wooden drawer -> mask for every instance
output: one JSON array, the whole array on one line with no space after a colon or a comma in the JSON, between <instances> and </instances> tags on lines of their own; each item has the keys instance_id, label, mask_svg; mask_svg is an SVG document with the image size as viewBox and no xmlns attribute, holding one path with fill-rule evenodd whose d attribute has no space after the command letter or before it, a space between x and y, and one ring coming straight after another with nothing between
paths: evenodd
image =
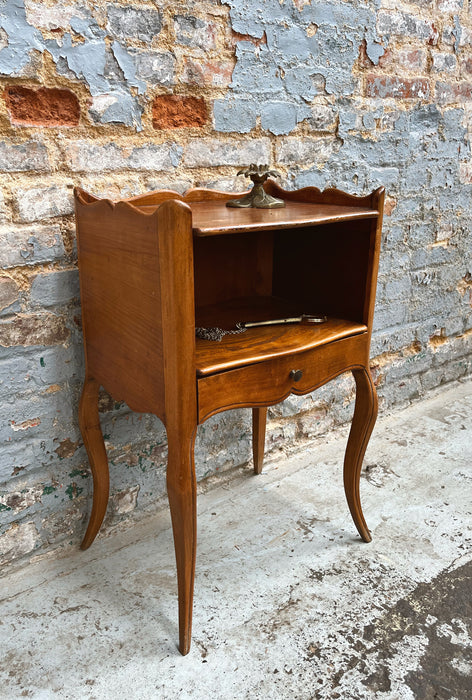
<instances>
[{"instance_id":1,"label":"wooden drawer","mask_svg":"<svg viewBox=\"0 0 472 700\"><path fill-rule=\"evenodd\" d=\"M361 366L368 366L368 333L354 336L303 352L276 358L235 369L214 374L198 380L198 420L200 424L213 414L231 408L253 406L266 406L278 403L292 393L300 395L310 392L343 372Z\"/></svg>"}]
</instances>

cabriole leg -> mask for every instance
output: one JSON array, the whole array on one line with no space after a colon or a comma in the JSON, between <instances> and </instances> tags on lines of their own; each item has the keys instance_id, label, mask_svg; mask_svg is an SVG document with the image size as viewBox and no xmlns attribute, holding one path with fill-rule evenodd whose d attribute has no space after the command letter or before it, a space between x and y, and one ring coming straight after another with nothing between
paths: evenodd
<instances>
[{"instance_id":1,"label":"cabriole leg","mask_svg":"<svg viewBox=\"0 0 472 700\"><path fill-rule=\"evenodd\" d=\"M378 404L376 390L368 367L353 370L353 375L356 382L356 396L355 409L344 460L344 484L345 492L351 514L361 538L366 542L370 542L372 538L363 515L360 499L360 477L363 460L367 445L376 420Z\"/></svg>"},{"instance_id":2,"label":"cabriole leg","mask_svg":"<svg viewBox=\"0 0 472 700\"><path fill-rule=\"evenodd\" d=\"M261 474L262 470L264 455L267 413L267 407L260 408L252 408L253 428L252 442L253 452L254 474Z\"/></svg>"},{"instance_id":3,"label":"cabriole leg","mask_svg":"<svg viewBox=\"0 0 472 700\"><path fill-rule=\"evenodd\" d=\"M180 431L167 428L168 442L167 488L171 514L177 570L179 613L179 648L182 655L186 655L190 651L191 637L193 597L196 553L196 482L194 462L194 447L196 428L191 432Z\"/></svg>"},{"instance_id":4,"label":"cabriole leg","mask_svg":"<svg viewBox=\"0 0 472 700\"><path fill-rule=\"evenodd\" d=\"M103 521L107 507L109 495L109 473L107 456L99 419L98 402L99 383L91 377L85 379L79 407L79 425L93 475L93 503L89 523L83 540L81 544L81 549L86 549L91 545L97 534Z\"/></svg>"}]
</instances>

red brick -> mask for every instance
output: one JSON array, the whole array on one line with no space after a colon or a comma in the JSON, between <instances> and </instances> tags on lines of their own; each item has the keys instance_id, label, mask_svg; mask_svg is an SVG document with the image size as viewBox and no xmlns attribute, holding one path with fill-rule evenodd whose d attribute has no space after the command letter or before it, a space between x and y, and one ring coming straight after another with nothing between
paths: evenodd
<instances>
[{"instance_id":1,"label":"red brick","mask_svg":"<svg viewBox=\"0 0 472 700\"><path fill-rule=\"evenodd\" d=\"M67 89L49 88L44 87L36 89L18 85L7 86L4 92L4 96L7 108L9 110L11 123L15 125L52 127L57 126L75 126L79 124L80 114L80 106L76 95Z\"/></svg>"},{"instance_id":2,"label":"red brick","mask_svg":"<svg viewBox=\"0 0 472 700\"><path fill-rule=\"evenodd\" d=\"M421 78L402 78L395 76L381 76L372 74L367 76L366 81L366 94L368 97L391 98L407 99L424 98L429 95L429 83L427 79Z\"/></svg>"},{"instance_id":3,"label":"red brick","mask_svg":"<svg viewBox=\"0 0 472 700\"><path fill-rule=\"evenodd\" d=\"M207 107L203 98L192 97L173 95L163 95L155 98L153 105L152 118L153 116L153 127L156 129L199 127L205 124L208 118L208 112Z\"/></svg>"},{"instance_id":4,"label":"red brick","mask_svg":"<svg viewBox=\"0 0 472 700\"><path fill-rule=\"evenodd\" d=\"M265 30L261 38L256 38L250 35L242 34L231 29L231 42L233 46L239 42L245 41L253 43L256 47L262 44L267 44L267 38Z\"/></svg>"}]
</instances>

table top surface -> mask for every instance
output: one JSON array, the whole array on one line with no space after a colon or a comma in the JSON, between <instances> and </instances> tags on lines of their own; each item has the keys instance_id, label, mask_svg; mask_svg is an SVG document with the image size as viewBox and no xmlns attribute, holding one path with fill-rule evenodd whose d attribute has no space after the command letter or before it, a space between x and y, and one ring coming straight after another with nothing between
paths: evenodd
<instances>
[{"instance_id":1,"label":"table top surface","mask_svg":"<svg viewBox=\"0 0 472 700\"><path fill-rule=\"evenodd\" d=\"M332 204L317 204L301 202L286 201L284 208L270 209L244 208L234 208L226 207L225 201L200 201L188 203L192 211L193 233L197 236L220 235L226 233L239 233L262 230L308 227L307 226L361 219L377 218L379 214L377 210L361 207ZM137 205L138 210L148 213L155 211L159 205Z\"/></svg>"}]
</instances>

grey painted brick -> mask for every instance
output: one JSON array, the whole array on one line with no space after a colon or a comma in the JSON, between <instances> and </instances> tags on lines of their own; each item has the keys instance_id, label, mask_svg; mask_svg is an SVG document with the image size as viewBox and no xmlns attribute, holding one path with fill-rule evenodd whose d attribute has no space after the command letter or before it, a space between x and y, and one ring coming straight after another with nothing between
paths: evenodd
<instances>
[{"instance_id":1,"label":"grey painted brick","mask_svg":"<svg viewBox=\"0 0 472 700\"><path fill-rule=\"evenodd\" d=\"M374 129L375 127L375 118L373 114L371 113L367 113L363 115L362 120L362 124L365 129L370 130Z\"/></svg>"},{"instance_id":2,"label":"grey painted brick","mask_svg":"<svg viewBox=\"0 0 472 700\"><path fill-rule=\"evenodd\" d=\"M388 380L388 372L387 374L385 391L382 388L379 392L381 410L386 409L394 405L399 407L404 406L413 400L419 398L422 394L422 388L420 378L417 376L410 377L401 382L394 382L390 383Z\"/></svg>"},{"instance_id":3,"label":"grey painted brick","mask_svg":"<svg viewBox=\"0 0 472 700\"><path fill-rule=\"evenodd\" d=\"M174 18L174 28L177 43L194 48L199 48L207 51L213 49L216 45L215 30L211 22L189 15L176 15Z\"/></svg>"},{"instance_id":4,"label":"grey painted brick","mask_svg":"<svg viewBox=\"0 0 472 700\"><path fill-rule=\"evenodd\" d=\"M262 38L266 25L266 18L276 21L280 19L285 19L284 9L280 5L277 0L267 0L262 8L250 0L233 0L228 3L231 8L231 24L234 31L252 36L258 38Z\"/></svg>"},{"instance_id":5,"label":"grey painted brick","mask_svg":"<svg viewBox=\"0 0 472 700\"><path fill-rule=\"evenodd\" d=\"M404 168L402 174L404 178L403 187L403 194L418 192L418 188L425 188L430 185L431 179L431 167L428 168L426 162L421 159L416 162L412 161Z\"/></svg>"},{"instance_id":6,"label":"grey painted brick","mask_svg":"<svg viewBox=\"0 0 472 700\"><path fill-rule=\"evenodd\" d=\"M172 178L166 178L166 179L150 177L145 180L146 191L160 190L165 189L174 191L183 194L194 185L190 180L175 180ZM138 190L135 194L139 194Z\"/></svg>"},{"instance_id":7,"label":"grey painted brick","mask_svg":"<svg viewBox=\"0 0 472 700\"><path fill-rule=\"evenodd\" d=\"M320 93L324 93L325 79L321 74L312 75L308 70L304 71L300 71L298 67L284 70L284 84L288 94L296 99L300 97L308 102L312 100L314 96Z\"/></svg>"},{"instance_id":8,"label":"grey painted brick","mask_svg":"<svg viewBox=\"0 0 472 700\"><path fill-rule=\"evenodd\" d=\"M408 306L405 301L399 301L378 307L374 316L373 330L376 331L396 326L400 326L408 321Z\"/></svg>"},{"instance_id":9,"label":"grey painted brick","mask_svg":"<svg viewBox=\"0 0 472 700\"><path fill-rule=\"evenodd\" d=\"M444 127L444 134L445 138L457 140L462 140L467 137L467 128L464 122L470 114L466 112L463 108L447 108L442 115L442 120ZM472 122L470 124L472 127Z\"/></svg>"},{"instance_id":10,"label":"grey painted brick","mask_svg":"<svg viewBox=\"0 0 472 700\"><path fill-rule=\"evenodd\" d=\"M210 189L233 193L244 193L250 188L251 182L242 176L225 177L208 180L203 180L200 185Z\"/></svg>"},{"instance_id":11,"label":"grey painted brick","mask_svg":"<svg viewBox=\"0 0 472 700\"><path fill-rule=\"evenodd\" d=\"M143 111L143 107L139 104L133 96L120 89L114 90L113 89L104 94L93 96L89 110L89 114L93 122L105 124L110 123L124 124L135 127L137 131L141 131L141 115Z\"/></svg>"},{"instance_id":12,"label":"grey painted brick","mask_svg":"<svg viewBox=\"0 0 472 700\"><path fill-rule=\"evenodd\" d=\"M223 165L241 166L252 163L268 163L270 159L270 139L262 138L246 140L237 140L226 142L222 142L217 139L205 138L192 140L185 148L182 163L185 166L191 167Z\"/></svg>"},{"instance_id":13,"label":"grey painted brick","mask_svg":"<svg viewBox=\"0 0 472 700\"><path fill-rule=\"evenodd\" d=\"M52 217L72 214L74 210L72 189L66 187L52 186L27 189L21 188L15 189L14 202L17 209L20 221L25 222L30 222Z\"/></svg>"},{"instance_id":14,"label":"grey painted brick","mask_svg":"<svg viewBox=\"0 0 472 700\"><path fill-rule=\"evenodd\" d=\"M12 306L16 304L15 310L18 310L19 287L15 281L6 275L0 275L0 311L8 311Z\"/></svg>"},{"instance_id":15,"label":"grey painted brick","mask_svg":"<svg viewBox=\"0 0 472 700\"><path fill-rule=\"evenodd\" d=\"M40 304L45 307L49 307L67 303L79 297L79 282L78 269L56 271L37 275L34 279L31 286L30 297L31 302L35 304Z\"/></svg>"},{"instance_id":16,"label":"grey painted brick","mask_svg":"<svg viewBox=\"0 0 472 700\"><path fill-rule=\"evenodd\" d=\"M330 184L327 173L324 171L310 169L310 170L300 173L298 169L291 173L290 174L291 184L293 189L296 189L311 186L316 187L322 190L329 186Z\"/></svg>"},{"instance_id":17,"label":"grey painted brick","mask_svg":"<svg viewBox=\"0 0 472 700\"><path fill-rule=\"evenodd\" d=\"M411 278L409 274L403 274L400 278L394 279L390 279L387 283L385 287L385 294L388 299L408 299L411 292Z\"/></svg>"},{"instance_id":18,"label":"grey painted brick","mask_svg":"<svg viewBox=\"0 0 472 700\"><path fill-rule=\"evenodd\" d=\"M72 401L70 393L67 389L50 393L44 393L40 395L18 394L13 404L2 404L0 408L1 425L0 430L0 439L9 445L15 442L23 443L27 441L37 446L36 438L50 437L53 441L45 451L38 453L30 466L33 468L38 466L38 461L51 463L51 457L55 460L64 458L65 454L73 454L78 447L80 434L78 429L77 416L78 406L76 401ZM65 439L71 442L71 447L64 452L56 450Z\"/></svg>"},{"instance_id":19,"label":"grey painted brick","mask_svg":"<svg viewBox=\"0 0 472 700\"><path fill-rule=\"evenodd\" d=\"M435 35L431 21L426 21L407 13L391 11L384 11L380 10L377 16L377 28L380 35L407 36L414 37L421 40L426 40Z\"/></svg>"},{"instance_id":20,"label":"grey painted brick","mask_svg":"<svg viewBox=\"0 0 472 700\"><path fill-rule=\"evenodd\" d=\"M125 42L131 39L137 39L146 42L150 42L159 35L162 27L162 20L161 13L157 10L153 8L143 8L128 6L120 6L108 3L107 11L108 15L108 27L112 35Z\"/></svg>"},{"instance_id":21,"label":"grey painted brick","mask_svg":"<svg viewBox=\"0 0 472 700\"><path fill-rule=\"evenodd\" d=\"M311 108L311 115L308 119L309 124L314 130L321 131L331 131L335 129L336 125L337 111L336 107L331 105L318 104L314 103Z\"/></svg>"},{"instance_id":22,"label":"grey painted brick","mask_svg":"<svg viewBox=\"0 0 472 700\"><path fill-rule=\"evenodd\" d=\"M418 132L423 136L427 134L433 134L437 133L439 125L441 121L441 113L433 103L413 110L409 116L409 120L408 124L410 133L413 132Z\"/></svg>"},{"instance_id":23,"label":"grey painted brick","mask_svg":"<svg viewBox=\"0 0 472 700\"><path fill-rule=\"evenodd\" d=\"M400 180L400 172L399 168L389 167L374 168L374 167L369 169L370 182L372 187L384 186L390 194L401 185Z\"/></svg>"},{"instance_id":24,"label":"grey painted brick","mask_svg":"<svg viewBox=\"0 0 472 700\"><path fill-rule=\"evenodd\" d=\"M290 24L284 25L269 25L266 30L268 49L271 51L277 51L289 59L296 57L299 62L310 58L314 52L316 43L314 37L309 37L302 27Z\"/></svg>"},{"instance_id":25,"label":"grey painted brick","mask_svg":"<svg viewBox=\"0 0 472 700\"><path fill-rule=\"evenodd\" d=\"M152 143L132 148L120 146L112 142L102 146L86 141L77 141L67 145L65 149L65 155L71 170L77 172L89 172L112 171L125 169L141 171L149 171L170 170L176 167L180 159L181 147L170 143L156 145Z\"/></svg>"},{"instance_id":26,"label":"grey painted brick","mask_svg":"<svg viewBox=\"0 0 472 700\"><path fill-rule=\"evenodd\" d=\"M0 142L0 170L8 172L40 171L45 171L49 170L49 164L47 152L45 145L37 141L32 140L19 143L8 141L4 141Z\"/></svg>"},{"instance_id":27,"label":"grey painted brick","mask_svg":"<svg viewBox=\"0 0 472 700\"><path fill-rule=\"evenodd\" d=\"M424 390L427 391L469 374L471 370L471 362L464 359L462 360L451 361L439 367L435 367L433 371L428 372L421 376L421 384Z\"/></svg>"},{"instance_id":28,"label":"grey painted brick","mask_svg":"<svg viewBox=\"0 0 472 700\"><path fill-rule=\"evenodd\" d=\"M0 228L0 266L4 268L35 264L41 262L50 262L62 259L65 253L59 225L37 226L11 226Z\"/></svg>"},{"instance_id":29,"label":"grey painted brick","mask_svg":"<svg viewBox=\"0 0 472 700\"><path fill-rule=\"evenodd\" d=\"M6 221L10 219L10 214L5 202L5 197L3 192L0 188L0 224L5 223Z\"/></svg>"},{"instance_id":30,"label":"grey painted brick","mask_svg":"<svg viewBox=\"0 0 472 700\"><path fill-rule=\"evenodd\" d=\"M195 457L197 478L203 478L214 471L215 467L220 471L249 461L251 454L252 435L251 412L247 410L236 410L225 412L211 418L199 427L195 446Z\"/></svg>"},{"instance_id":31,"label":"grey painted brick","mask_svg":"<svg viewBox=\"0 0 472 700\"><path fill-rule=\"evenodd\" d=\"M281 163L290 165L295 164L301 167L306 163L315 164L328 160L332 153L340 149L341 141L334 137L321 137L314 139L302 139L295 137L289 137L280 141L276 153L276 160Z\"/></svg>"},{"instance_id":32,"label":"grey painted brick","mask_svg":"<svg viewBox=\"0 0 472 700\"><path fill-rule=\"evenodd\" d=\"M431 353L426 350L421 350L420 352L402 357L394 362L388 367L387 374L389 383L399 383L407 378L423 373L429 370L432 364L432 360Z\"/></svg>"},{"instance_id":33,"label":"grey painted brick","mask_svg":"<svg viewBox=\"0 0 472 700\"><path fill-rule=\"evenodd\" d=\"M437 53L433 53L432 56L433 61L432 66L432 70L435 72L449 72L453 73L457 67L457 61L456 57L452 54Z\"/></svg>"},{"instance_id":34,"label":"grey painted brick","mask_svg":"<svg viewBox=\"0 0 472 700\"><path fill-rule=\"evenodd\" d=\"M236 49L237 61L233 71L231 86L235 94L241 94L253 96L268 95L272 99L285 96L284 84L279 69L267 47L262 45L256 49L251 42L238 42Z\"/></svg>"},{"instance_id":35,"label":"grey painted brick","mask_svg":"<svg viewBox=\"0 0 472 700\"><path fill-rule=\"evenodd\" d=\"M0 564L2 566L31 552L40 545L40 535L34 523L35 522L25 522L20 524L15 523L2 535L0 535Z\"/></svg>"},{"instance_id":36,"label":"grey painted brick","mask_svg":"<svg viewBox=\"0 0 472 700\"><path fill-rule=\"evenodd\" d=\"M374 65L378 65L379 59L383 56L385 52L385 48L377 41L367 40L366 43L366 51L367 55Z\"/></svg>"},{"instance_id":37,"label":"grey painted brick","mask_svg":"<svg viewBox=\"0 0 472 700\"><path fill-rule=\"evenodd\" d=\"M383 329L377 330L373 333L371 347L371 359L386 352L392 353L397 352L403 348L408 346L417 339L416 333L416 329L407 325L400 328L388 329Z\"/></svg>"},{"instance_id":38,"label":"grey painted brick","mask_svg":"<svg viewBox=\"0 0 472 700\"><path fill-rule=\"evenodd\" d=\"M442 169L436 168L432 170L430 184L431 188L453 188L457 180L457 172L458 166L457 162L451 161L450 166L447 162L443 162Z\"/></svg>"},{"instance_id":39,"label":"grey painted brick","mask_svg":"<svg viewBox=\"0 0 472 700\"><path fill-rule=\"evenodd\" d=\"M264 102L261 109L261 124L262 128L267 130L276 135L287 134L294 129L297 123L297 109L295 105L287 102Z\"/></svg>"},{"instance_id":40,"label":"grey painted brick","mask_svg":"<svg viewBox=\"0 0 472 700\"><path fill-rule=\"evenodd\" d=\"M339 131L340 135L348 134L348 131L355 129L357 125L358 115L356 111L348 106L344 108L344 104L339 111Z\"/></svg>"},{"instance_id":41,"label":"grey painted brick","mask_svg":"<svg viewBox=\"0 0 472 700\"><path fill-rule=\"evenodd\" d=\"M173 85L175 81L175 70L176 60L174 55L170 52L161 51L157 52L132 50L129 54L133 57L136 68L136 77L147 82L150 85Z\"/></svg>"},{"instance_id":42,"label":"grey painted brick","mask_svg":"<svg viewBox=\"0 0 472 700\"><path fill-rule=\"evenodd\" d=\"M417 287L414 291L409 304L408 315L408 320L412 322L423 321L434 317L436 322L443 325L446 319L456 312L457 308L457 294L445 293L442 289L435 287L431 289L426 287Z\"/></svg>"},{"instance_id":43,"label":"grey painted brick","mask_svg":"<svg viewBox=\"0 0 472 700\"><path fill-rule=\"evenodd\" d=\"M32 391L47 391L53 386L60 386L67 382L72 386L73 382L83 381L83 351L81 346L77 344L72 344L67 347L61 346L53 346L41 348L21 348L13 353L8 349L0 347L0 387L5 397L10 394L14 395L19 392Z\"/></svg>"},{"instance_id":44,"label":"grey painted brick","mask_svg":"<svg viewBox=\"0 0 472 700\"><path fill-rule=\"evenodd\" d=\"M256 125L256 120L258 112L258 107L256 103L245 100L230 98L222 100L215 100L213 109L215 129L221 132L230 132L249 133Z\"/></svg>"},{"instance_id":45,"label":"grey painted brick","mask_svg":"<svg viewBox=\"0 0 472 700\"><path fill-rule=\"evenodd\" d=\"M421 247L411 252L411 268L415 270L439 264L447 263L458 256L454 248L438 246L432 247L431 245L427 247Z\"/></svg>"}]
</instances>

